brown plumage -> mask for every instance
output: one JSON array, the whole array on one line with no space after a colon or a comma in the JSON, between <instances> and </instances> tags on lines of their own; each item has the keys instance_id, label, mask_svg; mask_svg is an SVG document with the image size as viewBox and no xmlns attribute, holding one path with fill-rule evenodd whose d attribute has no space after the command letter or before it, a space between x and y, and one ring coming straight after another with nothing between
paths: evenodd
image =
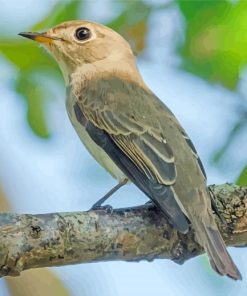
<instances>
[{"instance_id":1,"label":"brown plumage","mask_svg":"<svg viewBox=\"0 0 247 296\"><path fill-rule=\"evenodd\" d=\"M119 35L110 29L98 24L86 21L72 21L60 25L40 35L33 35L32 38L45 44L58 62L63 72L67 86L67 97L66 104L69 116L79 136L85 145L98 162L120 181L127 177L131 181L151 199L163 212L180 232L187 233L190 222L193 227L198 241L205 249L210 259L212 267L221 275L227 275L234 279L241 279L241 275L228 253L223 240L219 232L212 213L210 198L206 185L206 176L201 162L191 141L173 114L152 92L143 81L136 67L134 56L127 42ZM26 37L31 38L27 33L21 33Z\"/></svg>"}]
</instances>

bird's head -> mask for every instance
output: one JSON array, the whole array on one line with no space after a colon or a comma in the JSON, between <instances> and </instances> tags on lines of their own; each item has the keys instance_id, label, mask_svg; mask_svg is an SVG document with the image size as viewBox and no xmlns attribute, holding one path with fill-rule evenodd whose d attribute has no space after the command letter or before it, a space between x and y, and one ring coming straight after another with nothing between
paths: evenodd
<instances>
[{"instance_id":1,"label":"bird's head","mask_svg":"<svg viewBox=\"0 0 247 296\"><path fill-rule=\"evenodd\" d=\"M61 68L65 76L67 76L72 73L78 68L86 64L89 65L104 63L112 64L113 63L117 65L120 62L127 59L133 59L133 53L127 41L120 35L118 33L107 27L93 22L78 20L80 21L73 21L65 22L42 33L24 32L20 33L19 35L36 41L45 46L54 57Z\"/></svg>"}]
</instances>

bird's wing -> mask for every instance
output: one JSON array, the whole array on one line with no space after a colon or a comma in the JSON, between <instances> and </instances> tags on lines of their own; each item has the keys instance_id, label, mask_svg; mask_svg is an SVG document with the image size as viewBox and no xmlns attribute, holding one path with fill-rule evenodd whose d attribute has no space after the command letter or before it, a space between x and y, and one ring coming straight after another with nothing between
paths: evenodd
<instances>
[{"instance_id":1,"label":"bird's wing","mask_svg":"<svg viewBox=\"0 0 247 296\"><path fill-rule=\"evenodd\" d=\"M165 139L160 135L156 135L147 128L132 120L122 113L113 113L107 109L102 111L98 110L98 112L94 113L94 118L91 117L90 121L101 129L107 132L107 133L116 145L122 150L141 172L145 174L147 178L161 184L169 185L174 184L176 177L176 171L173 153Z\"/></svg>"},{"instance_id":2,"label":"bird's wing","mask_svg":"<svg viewBox=\"0 0 247 296\"><path fill-rule=\"evenodd\" d=\"M172 186L176 180L176 168L173 153L165 137L162 133L162 129L155 114L154 106L147 104L145 95L152 96L142 89L137 92L129 88L124 92L121 93L121 88L111 88L109 92L102 92L108 94L102 100L88 100L84 96L84 100L78 100L74 107L75 113L78 120L85 126L86 130L90 136L110 157L116 164L126 175L134 183L156 203L169 218L174 226L182 232L188 231L188 221L179 206L176 199L174 190ZM139 108L138 113L136 108Z\"/></svg>"}]
</instances>

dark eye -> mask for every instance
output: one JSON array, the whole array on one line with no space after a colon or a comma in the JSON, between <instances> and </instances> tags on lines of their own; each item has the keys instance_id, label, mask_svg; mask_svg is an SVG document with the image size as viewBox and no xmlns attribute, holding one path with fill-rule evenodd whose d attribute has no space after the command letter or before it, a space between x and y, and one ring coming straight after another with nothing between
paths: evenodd
<instances>
[{"instance_id":1,"label":"dark eye","mask_svg":"<svg viewBox=\"0 0 247 296\"><path fill-rule=\"evenodd\" d=\"M88 28L84 27L82 27L78 28L75 32L75 37L79 40L85 40L90 38L91 34L90 30Z\"/></svg>"}]
</instances>

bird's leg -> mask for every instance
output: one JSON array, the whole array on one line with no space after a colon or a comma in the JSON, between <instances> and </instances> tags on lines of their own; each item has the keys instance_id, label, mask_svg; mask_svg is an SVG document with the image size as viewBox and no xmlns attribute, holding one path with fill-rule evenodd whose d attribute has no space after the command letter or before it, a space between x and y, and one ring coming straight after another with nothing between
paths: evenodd
<instances>
[{"instance_id":1,"label":"bird's leg","mask_svg":"<svg viewBox=\"0 0 247 296\"><path fill-rule=\"evenodd\" d=\"M93 210L101 208L101 205L112 195L119 189L123 186L128 182L128 178L124 179L115 186L101 198L94 204L93 205L90 210Z\"/></svg>"}]
</instances>

